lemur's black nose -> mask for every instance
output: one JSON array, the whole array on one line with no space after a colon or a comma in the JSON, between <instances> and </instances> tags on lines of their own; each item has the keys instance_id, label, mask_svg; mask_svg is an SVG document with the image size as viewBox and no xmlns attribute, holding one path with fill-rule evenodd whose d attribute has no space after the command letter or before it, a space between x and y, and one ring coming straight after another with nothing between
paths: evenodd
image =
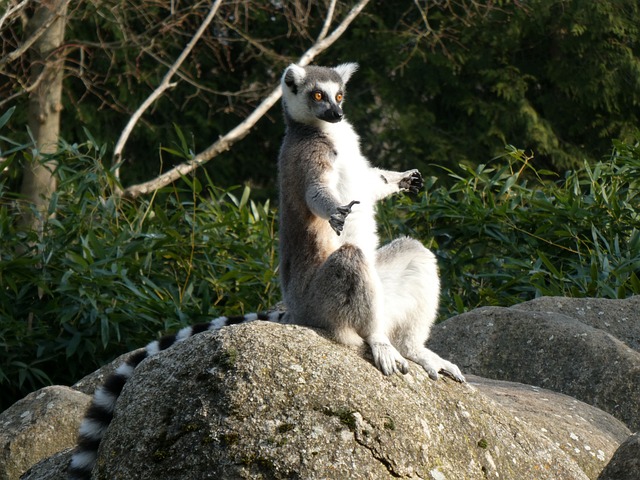
<instances>
[{"instance_id":1,"label":"lemur's black nose","mask_svg":"<svg viewBox=\"0 0 640 480\"><path fill-rule=\"evenodd\" d=\"M327 109L323 116L323 120L328 122L335 123L341 121L344 115L342 110L339 106L334 106L334 107Z\"/></svg>"}]
</instances>

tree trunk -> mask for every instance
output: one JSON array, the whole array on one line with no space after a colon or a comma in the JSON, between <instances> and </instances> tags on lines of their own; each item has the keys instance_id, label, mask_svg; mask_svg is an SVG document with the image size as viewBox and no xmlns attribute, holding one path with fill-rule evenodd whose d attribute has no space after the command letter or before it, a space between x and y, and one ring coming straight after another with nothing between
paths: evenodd
<instances>
[{"instance_id":1,"label":"tree trunk","mask_svg":"<svg viewBox=\"0 0 640 480\"><path fill-rule=\"evenodd\" d=\"M63 44L68 0L40 0L33 16L29 21L27 31L29 35L39 30L56 17L33 45L30 52L31 66L30 82L38 85L30 95L28 116L28 122L35 141L38 154L25 165L21 191L24 196L25 201L35 206L35 210L42 214L46 211L49 200L56 188L56 180L53 175L56 165L55 161L46 161L46 154L56 151L59 136L64 56L59 55L59 47ZM34 228L39 230L41 225L41 215L34 216L32 208L28 206L23 213L21 223L24 228Z\"/></svg>"}]
</instances>

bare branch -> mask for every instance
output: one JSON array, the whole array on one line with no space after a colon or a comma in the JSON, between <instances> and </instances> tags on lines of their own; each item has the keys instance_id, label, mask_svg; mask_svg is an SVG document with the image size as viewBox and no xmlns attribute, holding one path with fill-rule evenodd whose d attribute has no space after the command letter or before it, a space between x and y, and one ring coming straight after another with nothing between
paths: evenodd
<instances>
[{"instance_id":1,"label":"bare branch","mask_svg":"<svg viewBox=\"0 0 640 480\"><path fill-rule=\"evenodd\" d=\"M122 133L114 149L114 161L119 162L125 145L133 129L140 118L147 109L168 89L176 85L170 82L172 77L178 70L193 48L207 28L215 16L222 0L216 0L212 5L209 13L195 34L189 42L176 61L165 75L160 84L133 114ZM118 179L120 167L118 167L114 173Z\"/></svg>"},{"instance_id":2,"label":"bare branch","mask_svg":"<svg viewBox=\"0 0 640 480\"><path fill-rule=\"evenodd\" d=\"M332 21L336 3L336 0L331 0L327 13L323 27L320 33L317 38L317 41L321 41L325 38L329 31L330 25Z\"/></svg>"},{"instance_id":3,"label":"bare branch","mask_svg":"<svg viewBox=\"0 0 640 480\"><path fill-rule=\"evenodd\" d=\"M20 57L33 45L66 10L70 0L65 1L60 3L57 10L52 15L30 35L28 39L24 41L20 47L8 54L0 60L0 68L6 64ZM3 20L4 22L4 15Z\"/></svg>"},{"instance_id":4,"label":"bare branch","mask_svg":"<svg viewBox=\"0 0 640 480\"><path fill-rule=\"evenodd\" d=\"M244 97L256 90L252 88L248 88L244 90L232 91L222 91L213 89L200 82L196 81L192 76L185 72L177 71L176 74L180 79L194 87L196 89L213 95L229 97ZM148 55L159 64L169 67L169 63L157 54L152 51L148 51L147 54Z\"/></svg>"},{"instance_id":5,"label":"bare branch","mask_svg":"<svg viewBox=\"0 0 640 480\"><path fill-rule=\"evenodd\" d=\"M11 74L5 73L7 72L1 74L12 79L18 83L21 87L18 91L4 99L0 100L0 108L4 107L4 105L12 103L15 99L20 97L24 95L27 95L38 88L46 76L46 72L42 71L35 80L32 80L30 84L24 85L19 77Z\"/></svg>"},{"instance_id":6,"label":"bare branch","mask_svg":"<svg viewBox=\"0 0 640 480\"><path fill-rule=\"evenodd\" d=\"M308 50L302 56L298 62L299 65L304 66L308 64L320 53L332 45L346 30L350 24L359 14L365 7L368 4L369 0L361 0L349 13L332 33L327 37L317 42Z\"/></svg>"},{"instance_id":7,"label":"bare branch","mask_svg":"<svg viewBox=\"0 0 640 480\"><path fill-rule=\"evenodd\" d=\"M248 35L240 29L235 27L232 23L224 21L224 24L226 27L233 31L244 40L249 44L256 48L263 54L269 58L275 61L281 60L285 57L277 53L269 48L265 47L262 43L254 39Z\"/></svg>"},{"instance_id":8,"label":"bare branch","mask_svg":"<svg viewBox=\"0 0 640 480\"><path fill-rule=\"evenodd\" d=\"M280 98L282 93L279 84L246 119L203 151L199 153L192 159L179 165L150 181L128 187L123 194L129 197L134 198L161 188L188 174L221 153L228 150L234 143L246 136L258 121ZM319 40L300 57L298 64L304 66L308 64L320 53L331 46L346 30L351 23L366 6L370 0L360 0L345 17L332 33L328 36Z\"/></svg>"}]
</instances>

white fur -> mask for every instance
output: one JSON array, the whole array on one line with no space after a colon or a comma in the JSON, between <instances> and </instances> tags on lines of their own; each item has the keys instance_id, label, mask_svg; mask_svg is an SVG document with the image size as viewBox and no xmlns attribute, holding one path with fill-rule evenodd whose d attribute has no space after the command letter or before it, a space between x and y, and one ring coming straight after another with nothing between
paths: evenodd
<instances>
[{"instance_id":1,"label":"white fur","mask_svg":"<svg viewBox=\"0 0 640 480\"><path fill-rule=\"evenodd\" d=\"M189 326L182 328L176 335L176 342L179 342L183 341L188 338L192 335L193 329L191 326Z\"/></svg>"},{"instance_id":2,"label":"white fur","mask_svg":"<svg viewBox=\"0 0 640 480\"><path fill-rule=\"evenodd\" d=\"M358 245L368 257L373 258L378 247L377 226L375 219L375 203L377 199L372 189L381 180L372 176L372 169L367 159L361 154L359 137L349 122L345 120L334 124L323 122L323 129L332 141L338 153L329 182L336 197L343 206L354 200L361 202L352 207L352 212L348 217L342 233L336 240L341 245L348 243Z\"/></svg>"},{"instance_id":3,"label":"white fur","mask_svg":"<svg viewBox=\"0 0 640 480\"><path fill-rule=\"evenodd\" d=\"M212 320L209 324L209 330L217 330L225 326L226 326L228 319L226 316L222 316Z\"/></svg>"},{"instance_id":4,"label":"white fur","mask_svg":"<svg viewBox=\"0 0 640 480\"><path fill-rule=\"evenodd\" d=\"M159 349L159 342L157 341L151 341L145 348L149 357L156 355L160 350Z\"/></svg>"},{"instance_id":5,"label":"white fur","mask_svg":"<svg viewBox=\"0 0 640 480\"><path fill-rule=\"evenodd\" d=\"M126 363L122 363L116 370L115 373L121 375L122 375L127 379L128 379L132 376L134 369L135 368ZM147 352L149 352L148 347L147 348ZM157 345L157 342L153 342L156 343ZM150 353L149 356L151 355Z\"/></svg>"},{"instance_id":6,"label":"white fur","mask_svg":"<svg viewBox=\"0 0 640 480\"><path fill-rule=\"evenodd\" d=\"M281 83L283 95L283 101L287 106L287 110L293 119L305 123L313 122L315 119L309 112L296 97L296 95L285 85L285 79L288 73L292 76L296 85L302 84L306 75L306 71L301 67L295 64L291 64L285 71Z\"/></svg>"},{"instance_id":7,"label":"white fur","mask_svg":"<svg viewBox=\"0 0 640 480\"><path fill-rule=\"evenodd\" d=\"M356 72L359 67L358 63L345 63L335 67L334 69L340 76L345 84L348 82L352 75Z\"/></svg>"},{"instance_id":8,"label":"white fur","mask_svg":"<svg viewBox=\"0 0 640 480\"><path fill-rule=\"evenodd\" d=\"M292 118L297 121L303 123L312 124L317 122L316 118L309 112L307 108L302 105L301 102L296 101L295 96L289 92L285 95L282 96L284 97L283 101L289 105L288 111Z\"/></svg>"},{"instance_id":9,"label":"white fur","mask_svg":"<svg viewBox=\"0 0 640 480\"><path fill-rule=\"evenodd\" d=\"M102 439L109 425L87 418L85 418L82 422L79 429L79 435L92 440Z\"/></svg>"},{"instance_id":10,"label":"white fur","mask_svg":"<svg viewBox=\"0 0 640 480\"><path fill-rule=\"evenodd\" d=\"M287 67L286 71L288 71L292 73L295 83L298 84L302 83L302 82L306 76L306 72L304 68L296 64L291 64Z\"/></svg>"},{"instance_id":11,"label":"white fur","mask_svg":"<svg viewBox=\"0 0 640 480\"><path fill-rule=\"evenodd\" d=\"M109 412L113 412L115 404L117 400L117 396L111 393L104 390L105 389L101 387L95 390L93 399L93 403L101 407L105 410ZM127 376L128 379L131 376Z\"/></svg>"},{"instance_id":12,"label":"white fur","mask_svg":"<svg viewBox=\"0 0 640 480\"><path fill-rule=\"evenodd\" d=\"M74 468L85 469L88 467L93 467L96 461L97 457L97 451L94 450L90 451L85 450L73 454L70 464L70 467Z\"/></svg>"}]
</instances>

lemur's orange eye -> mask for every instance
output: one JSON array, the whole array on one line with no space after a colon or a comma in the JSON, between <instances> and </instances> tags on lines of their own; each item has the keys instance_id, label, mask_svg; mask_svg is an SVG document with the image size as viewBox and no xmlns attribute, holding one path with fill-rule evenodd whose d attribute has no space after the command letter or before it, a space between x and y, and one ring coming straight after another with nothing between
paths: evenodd
<instances>
[{"instance_id":1,"label":"lemur's orange eye","mask_svg":"<svg viewBox=\"0 0 640 480\"><path fill-rule=\"evenodd\" d=\"M343 99L343 95L342 93L338 93L335 98L338 103L342 101Z\"/></svg>"},{"instance_id":2,"label":"lemur's orange eye","mask_svg":"<svg viewBox=\"0 0 640 480\"><path fill-rule=\"evenodd\" d=\"M316 92L313 92L313 97L315 101L321 101L323 98L322 92L318 91L314 91Z\"/></svg>"}]
</instances>

